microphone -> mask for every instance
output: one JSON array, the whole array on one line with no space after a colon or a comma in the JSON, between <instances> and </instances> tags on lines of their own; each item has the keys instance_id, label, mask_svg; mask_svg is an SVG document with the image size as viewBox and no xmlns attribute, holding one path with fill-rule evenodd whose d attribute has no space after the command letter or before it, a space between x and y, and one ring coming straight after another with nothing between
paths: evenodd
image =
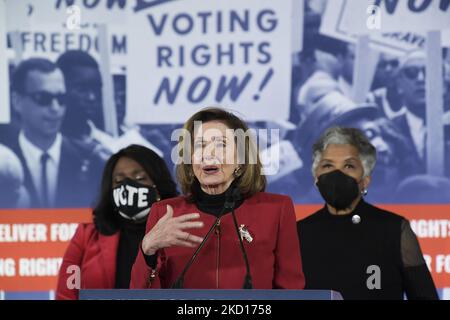
<instances>
[{"instance_id":1,"label":"microphone","mask_svg":"<svg viewBox=\"0 0 450 320\"><path fill-rule=\"evenodd\" d=\"M209 238L212 233L213 230L217 228L217 227L220 223L220 219L221 217L224 213L227 208L224 204L224 206L221 212L213 224L208 231L205 237L196 250L186 265L181 273L175 281L171 287L173 289L181 289L183 288L184 278L185 275L195 260L201 250Z\"/></svg>"},{"instance_id":2,"label":"microphone","mask_svg":"<svg viewBox=\"0 0 450 320\"><path fill-rule=\"evenodd\" d=\"M235 228L239 241L240 247L244 260L246 269L246 273L243 285L243 289L253 289L252 279L247 254L240 234L236 217L234 210L236 205L236 201L239 201L241 196L240 191L238 186L234 186L231 192L228 196L226 201L224 207L231 210L232 215Z\"/></svg>"},{"instance_id":3,"label":"microphone","mask_svg":"<svg viewBox=\"0 0 450 320\"><path fill-rule=\"evenodd\" d=\"M234 210L236 203L240 198L240 191L238 187L231 186L229 190L227 191L224 205L221 212L218 216L213 224L208 231L206 235L189 260L181 273L170 288L175 289L183 289L184 279L185 275L192 265L201 250L210 237L213 231L219 226L221 218L227 209L231 209L233 220L240 244L240 248L243 255L246 267L246 273L243 286L243 289L251 289L253 288L249 265L247 256L240 234L238 227L237 221L235 215Z\"/></svg>"}]
</instances>

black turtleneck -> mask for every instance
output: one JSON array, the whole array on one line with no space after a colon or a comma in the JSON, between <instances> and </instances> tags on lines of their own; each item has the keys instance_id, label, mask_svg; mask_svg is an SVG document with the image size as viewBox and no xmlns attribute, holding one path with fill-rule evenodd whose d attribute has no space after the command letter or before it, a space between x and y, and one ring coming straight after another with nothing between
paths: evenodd
<instances>
[{"instance_id":1,"label":"black turtleneck","mask_svg":"<svg viewBox=\"0 0 450 320\"><path fill-rule=\"evenodd\" d=\"M120 289L128 289L129 287L132 266L136 258L142 238L144 237L146 224L146 219L140 222L136 222L120 217L120 235L116 260L116 269L115 288Z\"/></svg>"},{"instance_id":2,"label":"black turtleneck","mask_svg":"<svg viewBox=\"0 0 450 320\"><path fill-rule=\"evenodd\" d=\"M226 191L222 193L218 194L209 194L203 191L200 185L197 180L194 182L193 195L193 200L199 210L208 214L215 215L213 216L218 217L226 213L231 212L230 208L225 209L224 206L226 200L231 191L231 189L235 187L236 181L234 181ZM146 263L149 267L155 269L157 262L157 254L151 255L147 255L143 252ZM241 197L240 199L236 200L235 209L239 207L245 200Z\"/></svg>"},{"instance_id":3,"label":"black turtleneck","mask_svg":"<svg viewBox=\"0 0 450 320\"><path fill-rule=\"evenodd\" d=\"M424 260L418 241L407 220L400 216L373 206L361 200L352 213L344 215L334 215L329 212L327 206L297 223L299 236L303 268L306 281L306 289L332 289L340 292L344 299L403 299L404 294L410 299L438 299L437 293L430 273ZM371 266L379 267L380 287L368 287L367 282L374 284L374 278L369 277L377 272Z\"/></svg>"},{"instance_id":4,"label":"black turtleneck","mask_svg":"<svg viewBox=\"0 0 450 320\"><path fill-rule=\"evenodd\" d=\"M219 217L221 215L232 211L230 208L224 209L225 202L228 195L235 186L235 182L233 182L227 190L222 193L218 194L209 194L203 191L199 183L197 181L194 183L193 198L195 203L198 209L203 212ZM235 205L235 209L239 207L243 202L242 198L236 201Z\"/></svg>"}]
</instances>

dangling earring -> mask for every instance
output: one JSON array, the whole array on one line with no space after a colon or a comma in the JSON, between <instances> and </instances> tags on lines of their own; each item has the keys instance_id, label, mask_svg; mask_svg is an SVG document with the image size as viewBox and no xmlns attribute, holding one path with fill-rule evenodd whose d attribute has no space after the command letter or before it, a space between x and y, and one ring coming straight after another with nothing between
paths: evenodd
<instances>
[{"instance_id":1,"label":"dangling earring","mask_svg":"<svg viewBox=\"0 0 450 320\"><path fill-rule=\"evenodd\" d=\"M193 183L194 179L194 174L192 170L191 169L188 175L189 179L190 179L190 183Z\"/></svg>"},{"instance_id":2,"label":"dangling earring","mask_svg":"<svg viewBox=\"0 0 450 320\"><path fill-rule=\"evenodd\" d=\"M233 174L235 178L239 177L240 176L240 172L241 168L239 165L234 171Z\"/></svg>"},{"instance_id":3,"label":"dangling earring","mask_svg":"<svg viewBox=\"0 0 450 320\"><path fill-rule=\"evenodd\" d=\"M361 195L364 196L366 196L368 194L368 190L365 188L361 191Z\"/></svg>"},{"instance_id":4,"label":"dangling earring","mask_svg":"<svg viewBox=\"0 0 450 320\"><path fill-rule=\"evenodd\" d=\"M157 188L156 189L156 185L151 186L155 189L157 195L156 200L156 201L160 201L161 199L160 194Z\"/></svg>"}]
</instances>

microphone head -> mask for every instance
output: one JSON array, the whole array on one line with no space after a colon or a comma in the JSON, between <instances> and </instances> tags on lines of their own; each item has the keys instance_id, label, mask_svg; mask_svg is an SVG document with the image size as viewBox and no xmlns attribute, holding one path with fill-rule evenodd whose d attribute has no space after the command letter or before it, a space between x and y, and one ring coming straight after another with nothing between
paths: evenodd
<instances>
[{"instance_id":1,"label":"microphone head","mask_svg":"<svg viewBox=\"0 0 450 320\"><path fill-rule=\"evenodd\" d=\"M237 201L241 199L241 194L240 189L238 185L235 185L233 189L232 190L231 195L234 201Z\"/></svg>"},{"instance_id":2,"label":"microphone head","mask_svg":"<svg viewBox=\"0 0 450 320\"><path fill-rule=\"evenodd\" d=\"M241 197L240 192L240 188L236 185L234 185L235 182L232 183L232 184L226 192L225 199L224 207L228 209L232 209L235 205L236 201L239 201Z\"/></svg>"}]
</instances>

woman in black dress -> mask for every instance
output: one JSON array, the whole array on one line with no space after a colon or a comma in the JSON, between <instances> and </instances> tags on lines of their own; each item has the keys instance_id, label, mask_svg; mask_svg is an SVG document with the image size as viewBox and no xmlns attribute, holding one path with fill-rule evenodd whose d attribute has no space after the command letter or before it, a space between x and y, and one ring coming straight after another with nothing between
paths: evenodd
<instances>
[{"instance_id":1,"label":"woman in black dress","mask_svg":"<svg viewBox=\"0 0 450 320\"><path fill-rule=\"evenodd\" d=\"M312 169L316 185L326 204L322 209L297 223L304 272L306 280L306 289L330 289L340 292L344 299L403 299L404 295L409 299L438 299L436 289L422 254L418 241L407 220L401 216L375 207L364 201L363 197L366 193L376 161L376 150L360 130L352 128L333 127L327 130L313 146L313 162Z\"/></svg>"}]
</instances>

